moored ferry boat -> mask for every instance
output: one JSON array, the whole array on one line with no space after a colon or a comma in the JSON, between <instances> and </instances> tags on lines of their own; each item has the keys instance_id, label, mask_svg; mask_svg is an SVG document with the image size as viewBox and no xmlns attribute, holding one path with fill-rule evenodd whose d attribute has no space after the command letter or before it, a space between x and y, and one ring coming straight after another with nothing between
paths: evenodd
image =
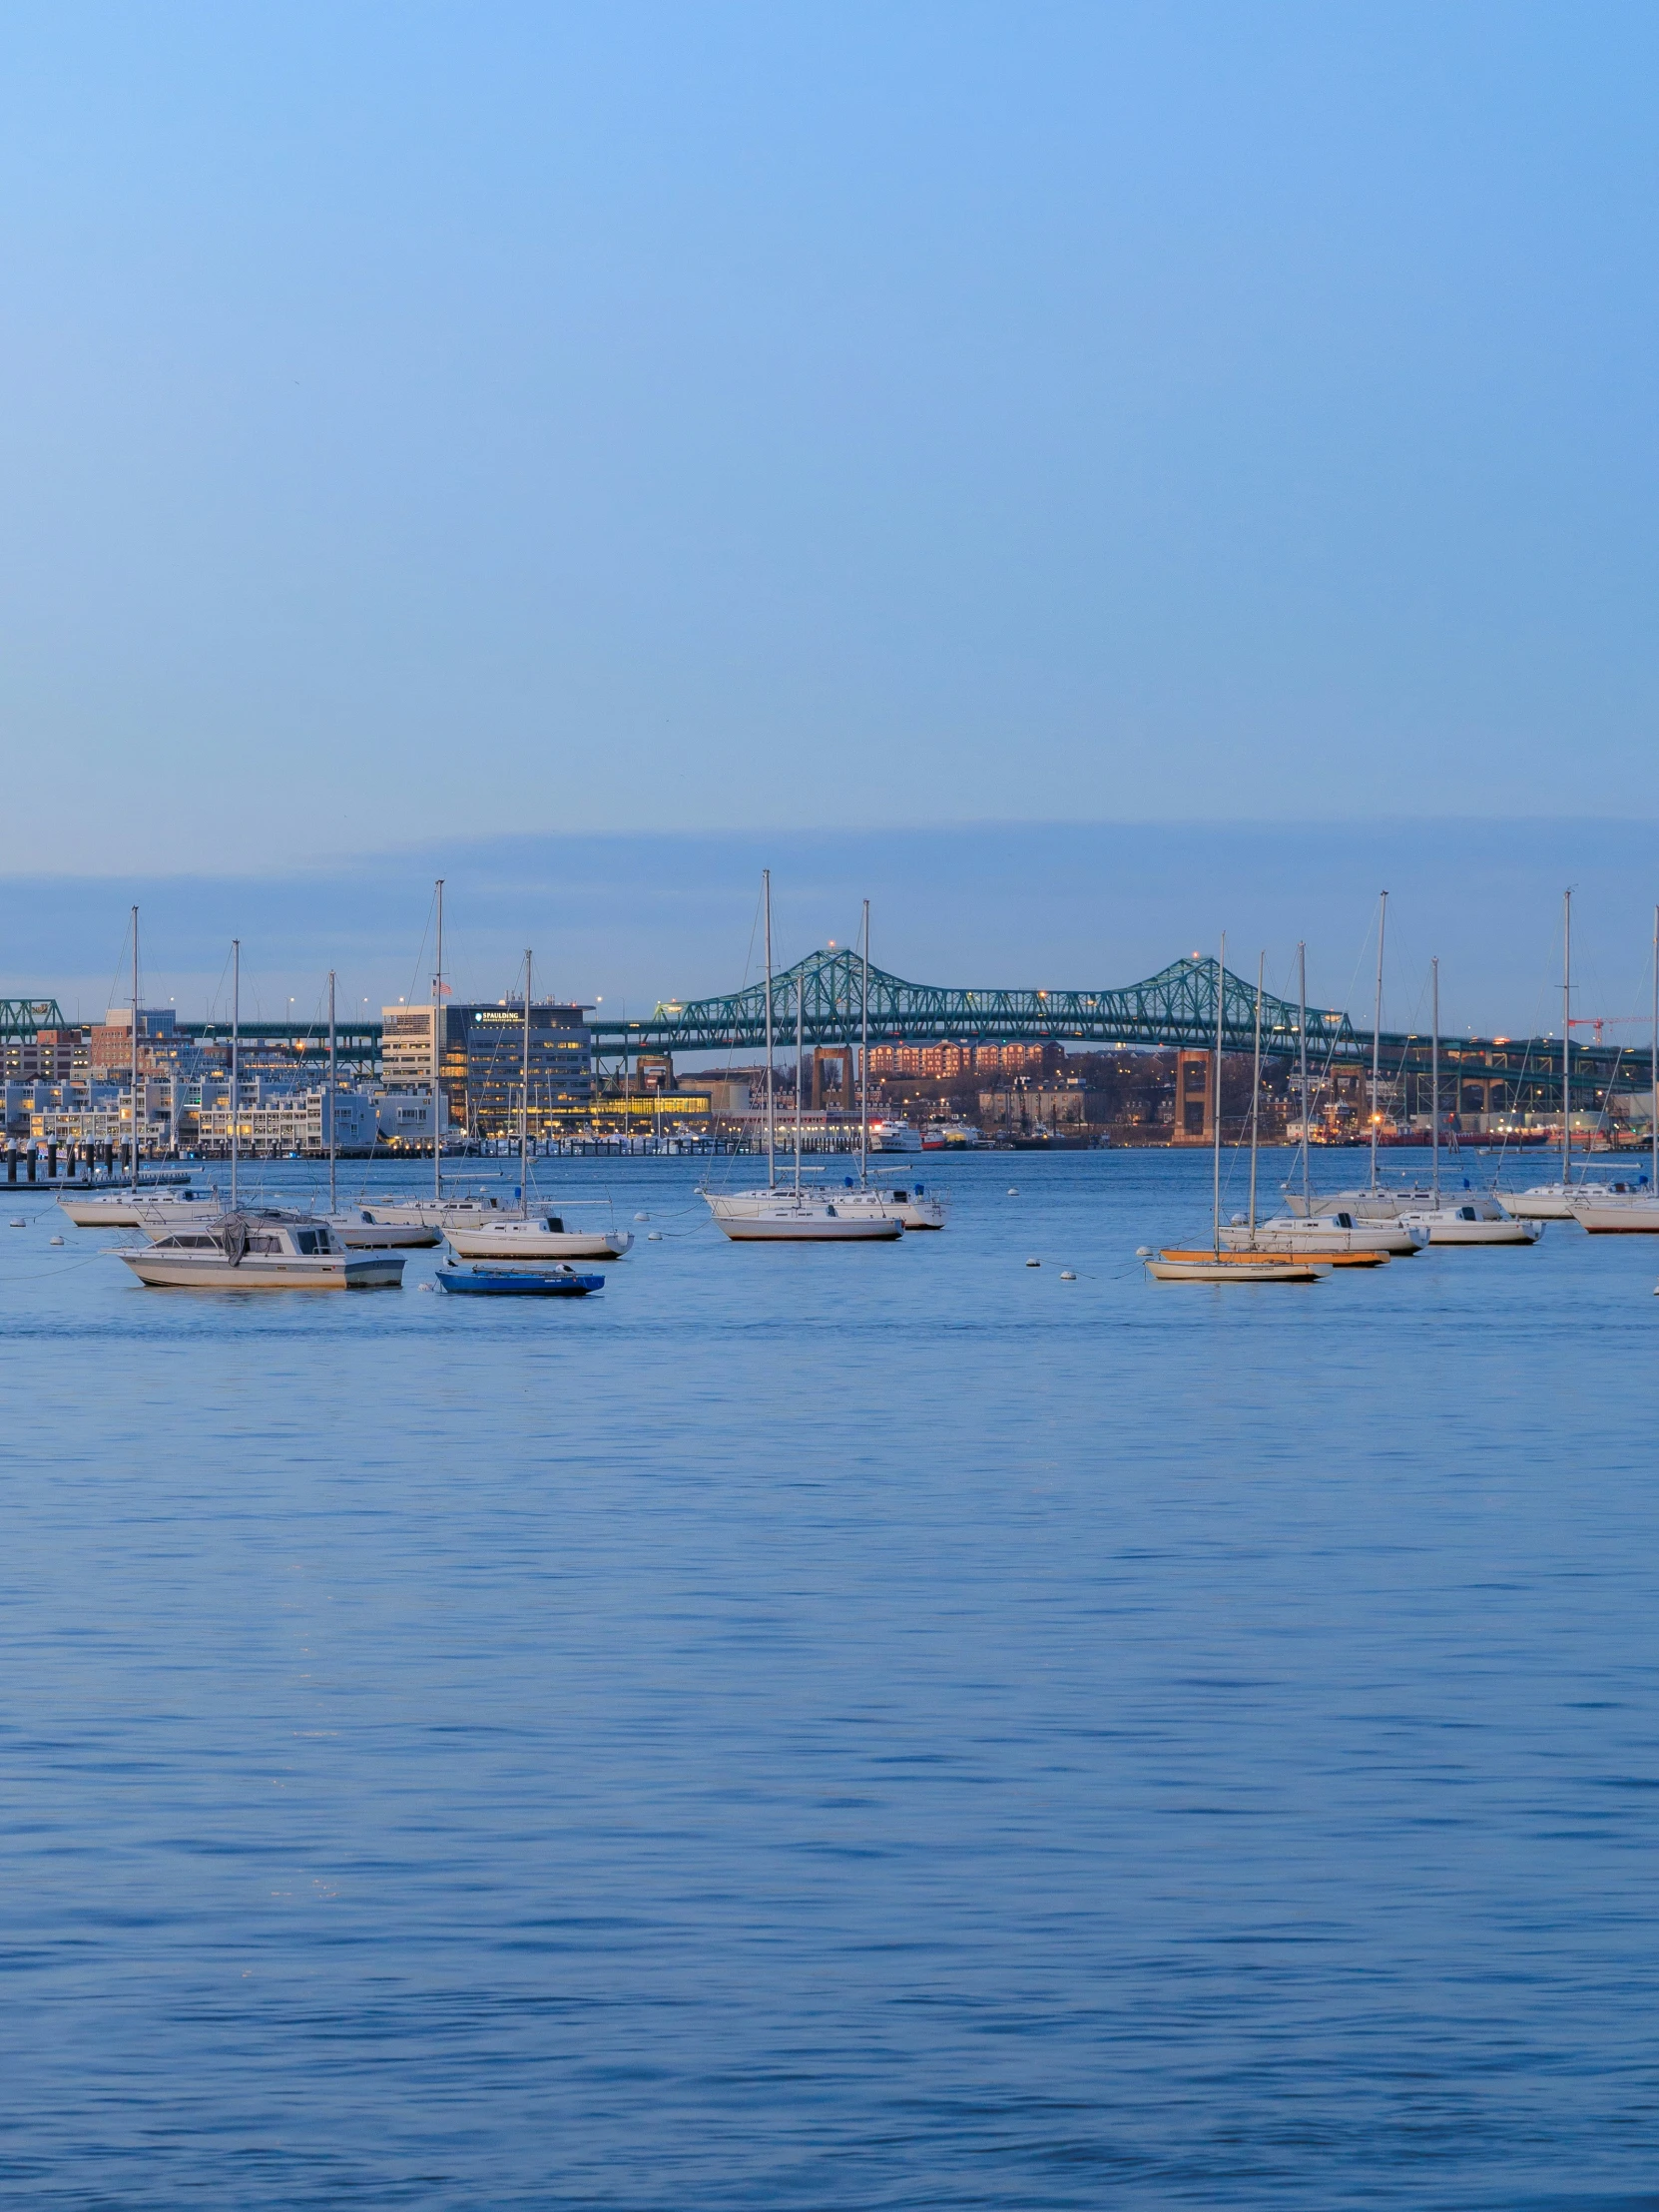
<instances>
[{"instance_id":1,"label":"moored ferry boat","mask_svg":"<svg viewBox=\"0 0 1659 2212\"><path fill-rule=\"evenodd\" d=\"M910 1122L889 1118L875 1118L868 1122L868 1142L871 1150L886 1152L916 1152L922 1148L921 1134Z\"/></svg>"}]
</instances>

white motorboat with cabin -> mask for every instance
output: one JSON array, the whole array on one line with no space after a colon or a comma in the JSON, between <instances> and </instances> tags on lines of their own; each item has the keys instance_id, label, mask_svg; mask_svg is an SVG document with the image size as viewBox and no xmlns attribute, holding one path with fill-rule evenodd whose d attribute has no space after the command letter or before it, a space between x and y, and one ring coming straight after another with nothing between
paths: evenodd
<instances>
[{"instance_id":1,"label":"white motorboat with cabin","mask_svg":"<svg viewBox=\"0 0 1659 2212\"><path fill-rule=\"evenodd\" d=\"M289 1213L264 1210L222 1215L210 1224L170 1232L145 1246L117 1248L117 1255L146 1286L247 1291L298 1289L319 1290L398 1287L405 1261L392 1253L348 1253L324 1221L308 1222Z\"/></svg>"},{"instance_id":2,"label":"white motorboat with cabin","mask_svg":"<svg viewBox=\"0 0 1659 2212\"><path fill-rule=\"evenodd\" d=\"M799 977L796 990L796 1082L794 1184L780 1188L777 1175L774 1024L770 868L762 871L765 926L766 1103L767 1187L739 1192L717 1192L704 1185L701 1192L717 1225L730 1240L744 1242L892 1242L905 1234L904 1211L912 1202L907 1192L901 1205L896 1196L868 1185L866 1156L870 1124L867 1111L868 901L864 901L862 1014L864 1102L860 1120L860 1173L858 1183L833 1192L804 1188L802 1158L804 1035L804 997ZM942 1228L942 1207L917 1192L917 1212L939 1210L939 1218L918 1225Z\"/></svg>"}]
</instances>

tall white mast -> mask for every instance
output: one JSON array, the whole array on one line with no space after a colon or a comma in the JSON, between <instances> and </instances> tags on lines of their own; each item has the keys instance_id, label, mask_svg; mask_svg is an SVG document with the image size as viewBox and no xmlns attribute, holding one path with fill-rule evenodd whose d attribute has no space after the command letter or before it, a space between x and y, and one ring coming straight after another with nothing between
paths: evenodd
<instances>
[{"instance_id":1,"label":"tall white mast","mask_svg":"<svg viewBox=\"0 0 1659 2212\"><path fill-rule=\"evenodd\" d=\"M1249 1200L1249 1226L1252 1248L1256 1231L1262 1039L1263 988L1265 969L1265 950L1259 954L1258 988L1256 996L1251 1119L1251 1154Z\"/></svg>"},{"instance_id":2,"label":"tall white mast","mask_svg":"<svg viewBox=\"0 0 1659 2212\"><path fill-rule=\"evenodd\" d=\"M525 951L521 1105L520 1120L521 1216L528 1219L528 1106L530 1071L530 1043L532 964L531 948Z\"/></svg>"},{"instance_id":3,"label":"tall white mast","mask_svg":"<svg viewBox=\"0 0 1659 2212\"><path fill-rule=\"evenodd\" d=\"M863 930L860 1024L860 1123L859 1166L860 1188L867 1184L868 1092L867 1076L868 1036L869 930L869 901L866 897L863 901Z\"/></svg>"},{"instance_id":4,"label":"tall white mast","mask_svg":"<svg viewBox=\"0 0 1659 2212\"><path fill-rule=\"evenodd\" d=\"M240 938L233 941L233 1013L231 1062L231 1212L237 1211L238 1188L240 1101Z\"/></svg>"},{"instance_id":5,"label":"tall white mast","mask_svg":"<svg viewBox=\"0 0 1659 2212\"><path fill-rule=\"evenodd\" d=\"M1563 1191L1567 1188L1570 1178L1570 1004L1571 978L1570 955L1571 931L1571 887L1564 892L1563 942L1564 946L1563 993L1562 1077L1563 1087L1563 1116L1561 1150L1562 1180Z\"/></svg>"},{"instance_id":6,"label":"tall white mast","mask_svg":"<svg viewBox=\"0 0 1659 2212\"><path fill-rule=\"evenodd\" d=\"M1659 904L1655 908L1653 950L1654 954L1653 985L1652 1084L1653 1092L1650 1163L1650 1183L1655 1198L1659 1200Z\"/></svg>"},{"instance_id":7,"label":"tall white mast","mask_svg":"<svg viewBox=\"0 0 1659 2212\"><path fill-rule=\"evenodd\" d=\"M133 965L132 992L131 1081L132 1140L131 1145L131 1188L135 1196L138 1188L139 1135L140 1125L139 1074L139 907L135 903L132 909Z\"/></svg>"},{"instance_id":8,"label":"tall white mast","mask_svg":"<svg viewBox=\"0 0 1659 2212\"><path fill-rule=\"evenodd\" d=\"M765 930L766 987L765 1025L766 1031L766 1135L769 1191L776 1188L775 1066L773 983L772 917L770 872L770 868L763 870Z\"/></svg>"},{"instance_id":9,"label":"tall white mast","mask_svg":"<svg viewBox=\"0 0 1659 2212\"><path fill-rule=\"evenodd\" d=\"M796 1197L799 1202L801 1194L803 1126L804 1012L804 973L798 969L797 980L795 1154L794 1168Z\"/></svg>"},{"instance_id":10,"label":"tall white mast","mask_svg":"<svg viewBox=\"0 0 1659 2212\"><path fill-rule=\"evenodd\" d=\"M1219 1255L1220 1245L1222 1082L1222 1067L1226 937L1224 932L1221 938L1216 980L1217 995L1215 1069L1213 1091L1214 1144L1213 1151L1213 1238L1215 1251Z\"/></svg>"},{"instance_id":11,"label":"tall white mast","mask_svg":"<svg viewBox=\"0 0 1659 2212\"><path fill-rule=\"evenodd\" d=\"M335 972L330 970L328 976L328 1115L329 1130L328 1151L328 1209L331 1216L336 1208L336 1155L337 1135L335 1121L337 1106L336 1063Z\"/></svg>"},{"instance_id":12,"label":"tall white mast","mask_svg":"<svg viewBox=\"0 0 1659 2212\"><path fill-rule=\"evenodd\" d=\"M1299 1076L1301 1092L1301 1160L1305 1218L1311 1213L1311 1185L1308 1122L1309 1110L1307 1040L1306 945L1299 941Z\"/></svg>"},{"instance_id":13,"label":"tall white mast","mask_svg":"<svg viewBox=\"0 0 1659 2212\"><path fill-rule=\"evenodd\" d=\"M1436 955L1431 961L1431 1180L1434 1206L1438 1208L1439 1198L1438 1166L1439 1156L1439 1125L1438 1056L1439 1030L1438 1001L1438 960Z\"/></svg>"},{"instance_id":14,"label":"tall white mast","mask_svg":"<svg viewBox=\"0 0 1659 2212\"><path fill-rule=\"evenodd\" d=\"M433 1039L434 1052L432 1102L433 1194L435 1203L441 1203L441 1154L439 1106L446 1026L443 1007L443 983L442 935L444 878L436 880L436 970L433 986L434 1008Z\"/></svg>"},{"instance_id":15,"label":"tall white mast","mask_svg":"<svg viewBox=\"0 0 1659 2212\"><path fill-rule=\"evenodd\" d=\"M1374 1042L1372 1092L1371 1163L1371 1187L1374 1192L1378 1186L1378 1154L1380 1125L1381 1022L1382 1018L1383 965L1387 892L1381 892L1374 1022Z\"/></svg>"}]
</instances>

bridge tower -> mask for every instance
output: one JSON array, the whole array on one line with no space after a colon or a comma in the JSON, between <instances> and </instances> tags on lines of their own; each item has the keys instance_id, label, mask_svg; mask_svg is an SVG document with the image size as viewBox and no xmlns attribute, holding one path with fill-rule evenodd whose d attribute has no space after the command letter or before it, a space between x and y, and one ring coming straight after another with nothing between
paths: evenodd
<instances>
[{"instance_id":1,"label":"bridge tower","mask_svg":"<svg viewBox=\"0 0 1659 2212\"><path fill-rule=\"evenodd\" d=\"M1213 1051L1182 1048L1177 1052L1176 1075L1175 1124L1172 1136L1172 1144L1213 1144L1215 1135L1214 1107L1215 1103L1212 1075Z\"/></svg>"},{"instance_id":2,"label":"bridge tower","mask_svg":"<svg viewBox=\"0 0 1659 2212\"><path fill-rule=\"evenodd\" d=\"M856 1049L849 1045L814 1046L811 1063L810 1107L813 1112L823 1111L831 1100L836 1110L847 1112L856 1111Z\"/></svg>"}]
</instances>

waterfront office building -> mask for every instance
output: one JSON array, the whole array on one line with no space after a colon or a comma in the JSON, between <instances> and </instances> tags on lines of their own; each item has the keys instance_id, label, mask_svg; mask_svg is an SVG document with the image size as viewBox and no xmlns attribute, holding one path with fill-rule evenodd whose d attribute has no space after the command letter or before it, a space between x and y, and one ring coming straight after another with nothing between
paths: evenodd
<instances>
[{"instance_id":1,"label":"waterfront office building","mask_svg":"<svg viewBox=\"0 0 1659 2212\"><path fill-rule=\"evenodd\" d=\"M382 1078L388 1091L410 1091L442 1084L449 1129L472 1139L500 1139L517 1135L524 1052L524 1002L507 1000L485 1004L403 1005L382 1008ZM581 1004L533 1000L530 1009L529 1126L534 1139L555 1134L566 1116L586 1113L593 1099L592 1043Z\"/></svg>"}]
</instances>

